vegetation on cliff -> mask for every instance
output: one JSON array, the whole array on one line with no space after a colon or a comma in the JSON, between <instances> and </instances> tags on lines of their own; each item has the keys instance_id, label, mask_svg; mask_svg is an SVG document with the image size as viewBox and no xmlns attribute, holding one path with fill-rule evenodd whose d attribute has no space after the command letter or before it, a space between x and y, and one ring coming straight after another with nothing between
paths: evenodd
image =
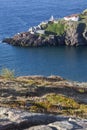
<instances>
[{"instance_id":1,"label":"vegetation on cliff","mask_svg":"<svg viewBox=\"0 0 87 130\"><path fill-rule=\"evenodd\" d=\"M46 29L47 33L48 31L50 35L52 33L53 34L54 33L56 35L60 35L64 34L65 30L64 26L65 26L63 22L62 21L61 19L60 21L57 22L59 23L54 23L48 24L47 28Z\"/></svg>"},{"instance_id":2,"label":"vegetation on cliff","mask_svg":"<svg viewBox=\"0 0 87 130\"><path fill-rule=\"evenodd\" d=\"M41 76L34 76L16 77L16 78L12 76L12 78L10 77L6 77L4 72L4 76L0 76L0 106L5 107L13 108L24 109L30 112L35 112L50 113L54 114L71 115L78 117L82 117L87 118L87 83L80 83L68 81L58 76L51 76L47 77ZM6 74L7 76L7 73Z\"/></svg>"}]
</instances>

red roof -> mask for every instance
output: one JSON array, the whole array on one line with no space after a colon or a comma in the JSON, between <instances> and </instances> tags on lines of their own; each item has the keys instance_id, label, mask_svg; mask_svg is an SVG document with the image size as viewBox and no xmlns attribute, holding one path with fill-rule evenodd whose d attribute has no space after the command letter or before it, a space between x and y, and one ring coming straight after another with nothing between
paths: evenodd
<instances>
[{"instance_id":1,"label":"red roof","mask_svg":"<svg viewBox=\"0 0 87 130\"><path fill-rule=\"evenodd\" d=\"M74 17L78 17L78 14L73 14L65 17L69 18Z\"/></svg>"}]
</instances>

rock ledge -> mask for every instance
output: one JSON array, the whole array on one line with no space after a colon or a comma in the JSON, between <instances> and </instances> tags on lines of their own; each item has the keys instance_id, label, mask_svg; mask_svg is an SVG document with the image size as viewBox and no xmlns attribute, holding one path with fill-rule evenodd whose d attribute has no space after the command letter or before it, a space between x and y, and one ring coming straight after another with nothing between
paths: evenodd
<instances>
[{"instance_id":1,"label":"rock ledge","mask_svg":"<svg viewBox=\"0 0 87 130\"><path fill-rule=\"evenodd\" d=\"M16 110L16 109L5 108L1 107L0 110L0 130L74 130L78 129L79 130L87 130L86 127L87 129L87 120L85 119L78 119L70 117L60 116L57 115L57 116L45 114L35 113L29 113L25 111Z\"/></svg>"}]
</instances>

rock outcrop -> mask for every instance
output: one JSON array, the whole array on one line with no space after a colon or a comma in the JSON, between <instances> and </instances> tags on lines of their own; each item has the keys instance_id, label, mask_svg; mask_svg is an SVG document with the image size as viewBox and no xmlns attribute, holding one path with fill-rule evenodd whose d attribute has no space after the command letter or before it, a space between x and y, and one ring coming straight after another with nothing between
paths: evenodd
<instances>
[{"instance_id":1,"label":"rock outcrop","mask_svg":"<svg viewBox=\"0 0 87 130\"><path fill-rule=\"evenodd\" d=\"M55 115L57 116L44 114L36 113L31 113L24 111L22 111L14 109L0 107L0 130L75 130L77 129L82 130L86 130L87 126L87 121L86 119L82 119L70 117L58 116L59 115Z\"/></svg>"},{"instance_id":2,"label":"rock outcrop","mask_svg":"<svg viewBox=\"0 0 87 130\"><path fill-rule=\"evenodd\" d=\"M12 38L6 38L2 41L4 42L15 46L23 46L28 47L26 46L31 47L35 47L50 46L54 46L63 45L64 43L64 36L51 36L51 35L46 37L40 36L36 34L32 34L28 32L24 32L16 35Z\"/></svg>"},{"instance_id":3,"label":"rock outcrop","mask_svg":"<svg viewBox=\"0 0 87 130\"><path fill-rule=\"evenodd\" d=\"M69 115L77 117L87 118L87 83L81 83L71 82L64 79L58 76L51 76L47 77L41 76L26 76L22 77L18 77L13 79L0 78L0 106L3 107L15 108L29 111L30 112L47 113L54 114Z\"/></svg>"},{"instance_id":4,"label":"rock outcrop","mask_svg":"<svg viewBox=\"0 0 87 130\"><path fill-rule=\"evenodd\" d=\"M68 27L66 31L63 35L52 35L44 36L36 34L32 34L29 32L25 32L18 34L11 38L7 38L3 39L3 42L16 46L34 47L50 46L57 46L61 45L74 46L87 45L87 31L85 27L86 26L85 23L75 24L77 23L72 22L68 22Z\"/></svg>"},{"instance_id":5,"label":"rock outcrop","mask_svg":"<svg viewBox=\"0 0 87 130\"><path fill-rule=\"evenodd\" d=\"M68 46L76 46L87 45L87 23L86 25L87 21L87 14L86 10L84 14L84 10L80 15L79 13L79 20L77 21L70 21L72 20L66 21L65 19L61 19L57 21L56 22L58 23L52 22L50 23L48 22L45 27L42 28L42 25L39 25L35 27L37 28L32 27L32 31L34 31L35 32L31 32L31 31L19 33L14 36L10 38L7 38L3 39L3 42L16 46L34 47L51 46L67 45ZM41 30L37 31L38 26L43 30ZM44 34L41 33L44 32Z\"/></svg>"},{"instance_id":6,"label":"rock outcrop","mask_svg":"<svg viewBox=\"0 0 87 130\"><path fill-rule=\"evenodd\" d=\"M0 130L77 130L75 129L82 130L86 130L87 126L87 83L80 83L68 81L63 78L59 76L50 76L46 77L42 76L28 76L13 78L8 78L0 76Z\"/></svg>"}]
</instances>

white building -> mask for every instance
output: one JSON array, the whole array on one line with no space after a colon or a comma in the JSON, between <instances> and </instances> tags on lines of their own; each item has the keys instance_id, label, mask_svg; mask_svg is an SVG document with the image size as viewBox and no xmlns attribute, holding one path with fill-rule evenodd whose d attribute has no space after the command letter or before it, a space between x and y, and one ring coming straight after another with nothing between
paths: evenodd
<instances>
[{"instance_id":1,"label":"white building","mask_svg":"<svg viewBox=\"0 0 87 130\"><path fill-rule=\"evenodd\" d=\"M41 26L40 25L36 26L40 29L41 29Z\"/></svg>"},{"instance_id":2,"label":"white building","mask_svg":"<svg viewBox=\"0 0 87 130\"><path fill-rule=\"evenodd\" d=\"M34 31L33 30L32 26L31 29L30 27L28 31L30 32Z\"/></svg>"},{"instance_id":3,"label":"white building","mask_svg":"<svg viewBox=\"0 0 87 130\"><path fill-rule=\"evenodd\" d=\"M42 22L39 24L39 26L48 24L48 22L46 21Z\"/></svg>"},{"instance_id":4,"label":"white building","mask_svg":"<svg viewBox=\"0 0 87 130\"><path fill-rule=\"evenodd\" d=\"M34 34L35 29L33 28L35 27L30 27L32 28L29 28L28 32L31 32L29 33Z\"/></svg>"},{"instance_id":5,"label":"white building","mask_svg":"<svg viewBox=\"0 0 87 130\"><path fill-rule=\"evenodd\" d=\"M78 21L79 19L79 15L77 14L72 14L72 15L64 17L64 20L68 21L72 20L70 21Z\"/></svg>"},{"instance_id":6,"label":"white building","mask_svg":"<svg viewBox=\"0 0 87 130\"><path fill-rule=\"evenodd\" d=\"M45 34L45 30L36 30L35 34L36 33L41 34Z\"/></svg>"},{"instance_id":7,"label":"white building","mask_svg":"<svg viewBox=\"0 0 87 130\"><path fill-rule=\"evenodd\" d=\"M53 15L52 15L49 20L49 21L53 22L54 20L54 19Z\"/></svg>"},{"instance_id":8,"label":"white building","mask_svg":"<svg viewBox=\"0 0 87 130\"><path fill-rule=\"evenodd\" d=\"M58 23L58 20L54 20L54 23Z\"/></svg>"}]
</instances>

